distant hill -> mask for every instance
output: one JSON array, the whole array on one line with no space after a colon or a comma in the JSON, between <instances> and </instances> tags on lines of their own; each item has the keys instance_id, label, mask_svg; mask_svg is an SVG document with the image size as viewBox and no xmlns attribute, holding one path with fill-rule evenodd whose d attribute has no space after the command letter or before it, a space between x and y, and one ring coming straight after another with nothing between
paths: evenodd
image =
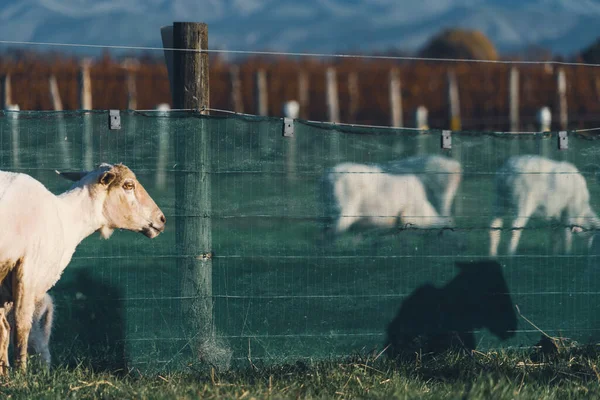
<instances>
[{"instance_id":1,"label":"distant hill","mask_svg":"<svg viewBox=\"0 0 600 400\"><path fill-rule=\"evenodd\" d=\"M491 40L500 52L514 52L529 46L542 46L558 54L571 55L590 45L600 34L600 2L592 0L375 0L208 0L21 0L17 2L0 1L0 40L38 41L143 46L161 46L159 27L177 21L203 21L209 24L211 48L324 52L343 51L382 51L394 48L410 51L418 50L435 34L445 28L459 27L479 30ZM99 54L101 50L93 49L87 53Z\"/></svg>"}]
</instances>

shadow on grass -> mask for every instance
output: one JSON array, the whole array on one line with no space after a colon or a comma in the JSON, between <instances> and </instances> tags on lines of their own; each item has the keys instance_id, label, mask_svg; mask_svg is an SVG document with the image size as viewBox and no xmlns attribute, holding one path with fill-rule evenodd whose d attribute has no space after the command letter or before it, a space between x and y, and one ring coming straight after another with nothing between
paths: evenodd
<instances>
[{"instance_id":1,"label":"shadow on grass","mask_svg":"<svg viewBox=\"0 0 600 400\"><path fill-rule=\"evenodd\" d=\"M58 303L51 343L51 349L54 365L60 364L69 367L83 365L95 371L115 372L124 370L126 366L126 360L124 344L125 330L124 305L122 301L123 295L121 290L93 276L89 270L82 269L74 272L73 279L67 283L58 285L52 292Z\"/></svg>"},{"instance_id":2,"label":"shadow on grass","mask_svg":"<svg viewBox=\"0 0 600 400\"><path fill-rule=\"evenodd\" d=\"M450 349L459 349L472 350L476 347L474 331L485 327L501 339L505 340L514 335L517 325L517 319L500 264L489 259L475 262L456 262L459 273L441 289L428 283L418 288L404 300L396 316L387 328L387 354L393 358L406 356L414 358L415 353L431 353L438 354Z\"/></svg>"}]
</instances>

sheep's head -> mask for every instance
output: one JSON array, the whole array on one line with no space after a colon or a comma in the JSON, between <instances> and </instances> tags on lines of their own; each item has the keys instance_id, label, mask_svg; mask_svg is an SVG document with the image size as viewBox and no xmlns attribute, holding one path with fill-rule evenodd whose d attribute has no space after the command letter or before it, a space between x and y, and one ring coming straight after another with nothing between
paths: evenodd
<instances>
[{"instance_id":1,"label":"sheep's head","mask_svg":"<svg viewBox=\"0 0 600 400\"><path fill-rule=\"evenodd\" d=\"M165 216L137 179L134 173L126 166L122 164L111 165L102 163L96 170L87 172L60 172L59 174L67 179L77 182L76 186L84 186L88 188L90 194L94 199L102 202L102 211L105 221L99 232L104 238L108 238L116 228L139 232L150 238L154 238L164 231L166 221Z\"/></svg>"}]
</instances>

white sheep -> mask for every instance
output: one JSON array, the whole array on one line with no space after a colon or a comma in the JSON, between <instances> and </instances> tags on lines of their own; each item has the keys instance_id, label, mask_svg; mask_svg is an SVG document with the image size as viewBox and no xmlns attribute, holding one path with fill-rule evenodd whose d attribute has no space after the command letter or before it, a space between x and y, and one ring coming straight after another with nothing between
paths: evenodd
<instances>
[{"instance_id":1,"label":"white sheep","mask_svg":"<svg viewBox=\"0 0 600 400\"><path fill-rule=\"evenodd\" d=\"M572 246L572 233L581 231L585 229L600 229L600 221L591 208L589 202L590 197L586 182L584 178L572 163L551 160L543 157L531 155L510 157L498 171L496 177L496 201L490 233L490 256L496 256L498 249L504 217L509 216L512 220L512 236L508 248L508 255L515 255L522 231L531 216L538 216L557 221L564 225L564 238L565 252L570 254Z\"/></svg>"},{"instance_id":2,"label":"white sheep","mask_svg":"<svg viewBox=\"0 0 600 400\"><path fill-rule=\"evenodd\" d=\"M397 225L427 228L448 226L448 218L441 217L428 200L425 189L420 179L414 175L408 174L401 175L385 173L381 166L350 163L341 163L326 172L324 179L325 187L323 193L328 216L334 216L333 233L341 234L353 225L357 223L379 227L386 227L391 228Z\"/></svg>"},{"instance_id":3,"label":"white sheep","mask_svg":"<svg viewBox=\"0 0 600 400\"><path fill-rule=\"evenodd\" d=\"M26 369L28 342L37 303L43 300L47 292L57 281L68 264L79 242L98 230L103 238L108 238L116 228L140 232L151 239L157 236L164 230L166 220L164 215L136 178L133 172L122 164L113 165L104 164L91 172L61 173L61 176L77 182L68 190L57 197L38 181L25 174L0 171L0 218L3 222L3 228L0 232L0 284L8 291L9 295L4 294L0 300L0 373L5 374L7 370L10 327L6 319L8 315L4 307L8 303L13 302L15 334L15 362L22 371Z\"/></svg>"},{"instance_id":4,"label":"white sheep","mask_svg":"<svg viewBox=\"0 0 600 400\"><path fill-rule=\"evenodd\" d=\"M402 160L379 164L385 172L396 174L415 174L422 182L426 190L428 198L440 215L450 217L453 202L462 179L462 167L459 162L451 158L435 155L423 155L410 157Z\"/></svg>"}]
</instances>

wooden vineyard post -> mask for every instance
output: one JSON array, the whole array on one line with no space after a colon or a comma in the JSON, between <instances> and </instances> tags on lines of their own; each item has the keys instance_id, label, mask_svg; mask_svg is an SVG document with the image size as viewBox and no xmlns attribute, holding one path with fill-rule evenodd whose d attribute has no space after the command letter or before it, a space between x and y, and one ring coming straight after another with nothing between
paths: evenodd
<instances>
[{"instance_id":1,"label":"wooden vineyard post","mask_svg":"<svg viewBox=\"0 0 600 400\"><path fill-rule=\"evenodd\" d=\"M176 240L180 253L185 256L178 259L178 269L182 274L182 316L186 324L186 337L194 340L190 344L201 360L219 366L228 366L228 353L217 349L213 316L212 281L212 250L211 157L210 134L204 119L197 119L198 129L192 132L183 129L175 132L175 152L178 164L183 168L175 175L175 204L178 216L176 220ZM197 51L173 51L173 103L175 109L195 109L206 110L209 106L209 58L208 53L200 51L208 49L208 26L203 23L175 22L173 26L173 44L175 49L192 49Z\"/></svg>"},{"instance_id":2,"label":"wooden vineyard post","mask_svg":"<svg viewBox=\"0 0 600 400\"><path fill-rule=\"evenodd\" d=\"M92 133L93 129L92 124L92 116L88 111L92 110L92 92L90 74L91 61L86 59L81 62L79 74L79 108L84 111L83 116L83 135L82 139L83 149L83 167L87 170L93 170L93 150Z\"/></svg>"}]
</instances>

